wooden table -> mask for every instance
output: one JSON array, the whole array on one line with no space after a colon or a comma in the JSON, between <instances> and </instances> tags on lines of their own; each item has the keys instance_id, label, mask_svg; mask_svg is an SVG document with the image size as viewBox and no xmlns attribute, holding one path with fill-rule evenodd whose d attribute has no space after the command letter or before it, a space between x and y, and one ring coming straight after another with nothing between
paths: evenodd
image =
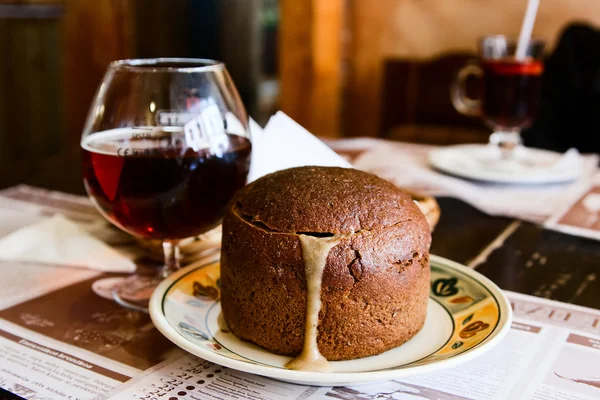
<instances>
[{"instance_id":1,"label":"wooden table","mask_svg":"<svg viewBox=\"0 0 600 400\"><path fill-rule=\"evenodd\" d=\"M438 198L442 215L433 235L432 253L465 264L478 264L474 267L504 289L600 309L600 242L546 230L535 224L499 217L488 216L462 201L452 198ZM31 174L23 183L78 194L85 194L81 179L78 155L74 153L71 158L55 164L54 168L47 168Z\"/></svg>"},{"instance_id":2,"label":"wooden table","mask_svg":"<svg viewBox=\"0 0 600 400\"><path fill-rule=\"evenodd\" d=\"M503 289L589 307L600 308L600 243L596 241L547 230L535 224L510 219L489 216L459 200L451 198L438 198L442 212L440 220L433 235L432 253L465 264L475 264L474 268L492 280Z\"/></svg>"},{"instance_id":3,"label":"wooden table","mask_svg":"<svg viewBox=\"0 0 600 400\"><path fill-rule=\"evenodd\" d=\"M502 289L600 309L600 243L594 241L547 230L534 224L506 218L488 216L462 201L452 198L437 198L441 209L441 218L434 232L431 253L471 266L497 283ZM23 183L79 194L84 194L77 158L75 154L72 159L57 163L55 170L44 169L31 174ZM0 400L20 398L0 389Z\"/></svg>"}]
</instances>

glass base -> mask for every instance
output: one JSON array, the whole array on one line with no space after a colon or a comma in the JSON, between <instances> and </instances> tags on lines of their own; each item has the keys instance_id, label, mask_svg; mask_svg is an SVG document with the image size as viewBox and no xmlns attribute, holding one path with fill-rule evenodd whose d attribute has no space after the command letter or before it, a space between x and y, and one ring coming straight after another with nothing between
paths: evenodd
<instances>
[{"instance_id":1,"label":"glass base","mask_svg":"<svg viewBox=\"0 0 600 400\"><path fill-rule=\"evenodd\" d=\"M117 286L112 289L112 296L115 301L122 306L130 309L146 313L148 313L149 300L152 294L158 285L164 278L161 276L132 275L126 278Z\"/></svg>"}]
</instances>

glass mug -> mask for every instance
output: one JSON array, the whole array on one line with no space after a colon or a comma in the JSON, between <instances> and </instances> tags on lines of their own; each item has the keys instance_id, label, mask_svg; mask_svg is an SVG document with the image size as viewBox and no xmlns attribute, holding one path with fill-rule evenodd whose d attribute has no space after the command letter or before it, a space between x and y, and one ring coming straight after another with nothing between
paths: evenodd
<instances>
[{"instance_id":1,"label":"glass mug","mask_svg":"<svg viewBox=\"0 0 600 400\"><path fill-rule=\"evenodd\" d=\"M248 116L224 64L213 60L164 58L115 61L110 64L91 107L81 139L84 184L89 197L105 218L121 229L139 238L159 240L163 243L164 265L156 276L134 275L113 291L113 297L121 304L143 311L155 286L165 277L180 267L178 241L204 233L219 225L227 205L238 189L245 185L250 166L251 147Z\"/></svg>"},{"instance_id":2,"label":"glass mug","mask_svg":"<svg viewBox=\"0 0 600 400\"><path fill-rule=\"evenodd\" d=\"M457 111L465 115L479 117L494 130L490 138L490 144L497 146L505 157L510 157L522 143L520 134L522 129L528 127L536 117L540 103L544 44L541 40L533 39L529 42L524 60L515 59L516 42L503 35L484 36L480 41L478 62L468 64L459 71L451 86L451 100ZM472 99L466 93L466 81L471 76L482 79L483 95L481 99Z\"/></svg>"}]
</instances>

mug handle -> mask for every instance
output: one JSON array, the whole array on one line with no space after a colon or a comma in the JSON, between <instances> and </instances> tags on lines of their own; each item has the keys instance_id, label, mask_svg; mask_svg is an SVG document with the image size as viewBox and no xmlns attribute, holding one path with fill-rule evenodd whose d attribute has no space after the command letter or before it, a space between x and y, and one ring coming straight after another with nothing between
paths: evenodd
<instances>
[{"instance_id":1,"label":"mug handle","mask_svg":"<svg viewBox=\"0 0 600 400\"><path fill-rule=\"evenodd\" d=\"M483 77L483 71L479 65L473 64L468 64L461 69L456 75L451 86L450 92L452 103L457 111L462 114L469 116L481 116L481 100L468 97L466 93L466 81L469 76L474 76L479 78Z\"/></svg>"}]
</instances>

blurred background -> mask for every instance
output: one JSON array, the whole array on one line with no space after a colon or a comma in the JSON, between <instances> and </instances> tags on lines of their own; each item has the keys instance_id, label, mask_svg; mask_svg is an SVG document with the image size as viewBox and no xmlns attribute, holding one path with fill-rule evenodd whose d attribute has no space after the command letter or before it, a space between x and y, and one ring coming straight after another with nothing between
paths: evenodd
<instances>
[{"instance_id":1,"label":"blurred background","mask_svg":"<svg viewBox=\"0 0 600 400\"><path fill-rule=\"evenodd\" d=\"M518 34L526 2L521 0L116 0L0 0L0 189L20 182L73 191L73 185L81 186L81 176L71 172L79 169L79 140L90 102L109 62L117 59L145 57L184 57L215 58L225 61L251 116L263 125L274 111L281 109L313 133L322 137L366 136L435 144L487 142L490 131L477 120L459 115L451 105L448 88L456 70L476 54L477 38L488 33ZM542 0L533 35L547 40L550 53L567 25L578 22L600 27L600 0ZM71 173L58 174L60 169Z\"/></svg>"}]
</instances>

